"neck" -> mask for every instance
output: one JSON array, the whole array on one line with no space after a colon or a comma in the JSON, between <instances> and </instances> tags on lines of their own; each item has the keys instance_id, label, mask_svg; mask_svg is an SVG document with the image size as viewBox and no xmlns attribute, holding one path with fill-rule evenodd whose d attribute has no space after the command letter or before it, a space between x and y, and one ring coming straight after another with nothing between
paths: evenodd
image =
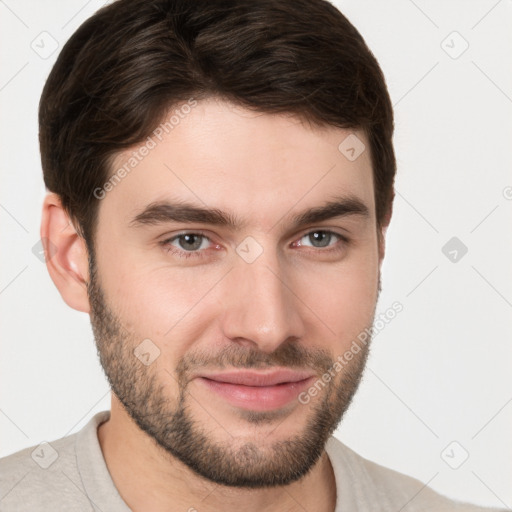
<instances>
[{"instance_id":1,"label":"neck","mask_svg":"<svg viewBox=\"0 0 512 512\"><path fill-rule=\"evenodd\" d=\"M165 452L146 433L141 431L113 396L110 420L98 427L98 438L107 466L118 492L133 512L143 512L149 510L154 512L189 511L213 512L220 510L224 512L238 512L242 510L247 512L294 511L314 510L318 512L334 512L336 501L336 485L333 469L325 451L312 469L301 479L288 485L270 488L254 489L228 487L214 483L198 475L178 460Z\"/></svg>"}]
</instances>

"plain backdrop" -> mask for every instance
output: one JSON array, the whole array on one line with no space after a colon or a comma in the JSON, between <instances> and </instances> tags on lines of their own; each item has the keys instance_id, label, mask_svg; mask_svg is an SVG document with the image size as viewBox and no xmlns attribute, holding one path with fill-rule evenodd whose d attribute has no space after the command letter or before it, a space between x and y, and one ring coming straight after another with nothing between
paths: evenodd
<instances>
[{"instance_id":1,"label":"plain backdrop","mask_svg":"<svg viewBox=\"0 0 512 512\"><path fill-rule=\"evenodd\" d=\"M415 477L448 496L490 506L512 507L512 323L512 223L512 60L512 1L381 0L343 0L335 3L363 35L383 69L395 108L396 123L395 146L398 162L394 214L388 234L378 314L399 300L405 309L376 336L363 382L336 436L366 458ZM109 408L109 388L98 361L88 316L66 307L37 254L41 205L45 193L38 150L37 107L43 84L62 45L86 18L104 4L100 0L36 1L0 1L0 48L1 160L0 219L1 232L0 273L1 341L0 374L0 456L80 430L95 412Z\"/></svg>"}]
</instances>

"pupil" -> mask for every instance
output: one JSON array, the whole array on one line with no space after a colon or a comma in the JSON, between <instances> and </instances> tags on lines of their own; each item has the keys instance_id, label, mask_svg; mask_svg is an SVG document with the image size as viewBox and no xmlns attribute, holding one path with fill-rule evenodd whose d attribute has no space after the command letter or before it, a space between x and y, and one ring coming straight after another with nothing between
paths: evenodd
<instances>
[{"instance_id":1,"label":"pupil","mask_svg":"<svg viewBox=\"0 0 512 512\"><path fill-rule=\"evenodd\" d=\"M320 244L315 246L318 247L325 247L329 245L331 234L324 231L318 231L310 234L309 237L312 244L315 245L315 243L319 243Z\"/></svg>"},{"instance_id":2,"label":"pupil","mask_svg":"<svg viewBox=\"0 0 512 512\"><path fill-rule=\"evenodd\" d=\"M182 235L180 238L180 245L181 245L183 249L190 250L197 249L200 247L201 243L200 235ZM183 240L185 240L185 245L183 244ZM195 238L195 243L194 241Z\"/></svg>"}]
</instances>

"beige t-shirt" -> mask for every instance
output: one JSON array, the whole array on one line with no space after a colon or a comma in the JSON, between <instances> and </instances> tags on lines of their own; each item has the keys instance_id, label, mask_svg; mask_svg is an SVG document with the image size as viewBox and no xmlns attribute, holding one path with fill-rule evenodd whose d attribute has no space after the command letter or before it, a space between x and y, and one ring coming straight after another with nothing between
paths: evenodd
<instances>
[{"instance_id":1,"label":"beige t-shirt","mask_svg":"<svg viewBox=\"0 0 512 512\"><path fill-rule=\"evenodd\" d=\"M0 512L38 512L42 511L61 512L130 512L129 508L117 491L107 468L97 436L97 427L111 416L108 410L95 415L79 432L52 442L25 449L0 459ZM436 493L417 480L364 459L332 436L326 444L326 451L330 459L336 479L337 500L335 512L417 512L421 511L438 512L458 511L479 512L494 510L452 501Z\"/></svg>"}]
</instances>

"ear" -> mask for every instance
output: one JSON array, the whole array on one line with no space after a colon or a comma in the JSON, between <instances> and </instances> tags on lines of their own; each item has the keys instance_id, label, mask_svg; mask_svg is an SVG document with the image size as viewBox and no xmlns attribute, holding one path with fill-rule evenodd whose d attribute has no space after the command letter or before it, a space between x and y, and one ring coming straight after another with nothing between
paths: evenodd
<instances>
[{"instance_id":1,"label":"ear","mask_svg":"<svg viewBox=\"0 0 512 512\"><path fill-rule=\"evenodd\" d=\"M385 255L385 242L386 242L385 238L387 230L391 220L393 208L393 203L395 195L394 189L390 200L388 209L384 218L380 229L378 234L379 256L379 267L381 266Z\"/></svg>"},{"instance_id":2,"label":"ear","mask_svg":"<svg viewBox=\"0 0 512 512\"><path fill-rule=\"evenodd\" d=\"M59 196L54 193L48 193L43 204L42 219L40 233L45 255L47 268L53 281L65 302L72 308L86 313L90 311L87 289L87 284L89 277L88 253L85 241L77 232L69 217L63 208Z\"/></svg>"}]
</instances>

